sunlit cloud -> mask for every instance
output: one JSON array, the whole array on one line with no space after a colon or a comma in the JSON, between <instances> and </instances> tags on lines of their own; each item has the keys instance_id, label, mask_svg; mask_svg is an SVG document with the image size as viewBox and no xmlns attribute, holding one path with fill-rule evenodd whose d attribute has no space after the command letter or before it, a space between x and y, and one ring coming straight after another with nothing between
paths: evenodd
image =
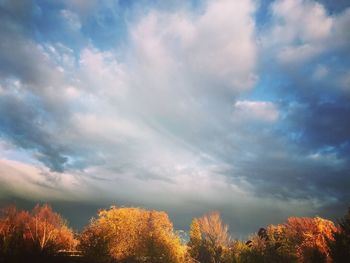
<instances>
[{"instance_id":1,"label":"sunlit cloud","mask_svg":"<svg viewBox=\"0 0 350 263\"><path fill-rule=\"evenodd\" d=\"M221 0L215 1L133 3L105 1L63 1L58 4L36 1L30 3L1 2L0 97L0 190L2 198L15 197L31 200L59 200L106 204L118 202L171 210L180 228L187 224L186 219L211 209L221 209L224 216L240 224L242 233L252 231L256 224L255 218L262 218L268 222L279 222L291 214L303 215L321 212L328 216L336 215L332 207L346 206L350 199L347 189L350 160L349 123L349 46L350 9L343 6L333 14L325 3L314 1L275 0L268 3L266 16L258 18L262 4L252 0L237 1Z\"/></svg>"}]
</instances>

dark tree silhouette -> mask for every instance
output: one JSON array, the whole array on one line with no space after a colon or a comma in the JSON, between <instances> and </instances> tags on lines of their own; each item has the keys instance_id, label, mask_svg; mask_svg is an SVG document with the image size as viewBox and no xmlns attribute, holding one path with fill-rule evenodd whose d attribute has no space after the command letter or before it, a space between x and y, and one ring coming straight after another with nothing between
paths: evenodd
<instances>
[{"instance_id":1,"label":"dark tree silhouette","mask_svg":"<svg viewBox=\"0 0 350 263\"><path fill-rule=\"evenodd\" d=\"M345 263L349 262L350 258L350 206L347 213L343 218L339 220L339 227L338 231L334 231L333 234L334 240L328 240L329 245L330 249L330 253L334 263Z\"/></svg>"}]
</instances>

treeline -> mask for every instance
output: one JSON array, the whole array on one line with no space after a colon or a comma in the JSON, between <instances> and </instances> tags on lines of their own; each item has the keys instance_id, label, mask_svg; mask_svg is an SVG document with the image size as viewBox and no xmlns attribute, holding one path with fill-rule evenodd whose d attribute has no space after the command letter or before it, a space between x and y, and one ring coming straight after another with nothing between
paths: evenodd
<instances>
[{"instance_id":1,"label":"treeline","mask_svg":"<svg viewBox=\"0 0 350 263\"><path fill-rule=\"evenodd\" d=\"M80 233L74 233L65 220L48 205L37 205L31 212L19 210L12 206L1 209L0 220L0 262L87 262L91 263L136 262L159 263L251 263L326 262L350 262L350 211L336 224L323 218L291 217L284 224L272 225L260 229L245 241L232 239L229 233L228 226L224 224L218 212L211 212L193 220L190 227L189 240L185 242L174 229L171 221L165 212L153 211L137 208L122 208L112 207L106 210L101 210ZM79 257L70 257L69 252L75 252Z\"/></svg>"}]
</instances>

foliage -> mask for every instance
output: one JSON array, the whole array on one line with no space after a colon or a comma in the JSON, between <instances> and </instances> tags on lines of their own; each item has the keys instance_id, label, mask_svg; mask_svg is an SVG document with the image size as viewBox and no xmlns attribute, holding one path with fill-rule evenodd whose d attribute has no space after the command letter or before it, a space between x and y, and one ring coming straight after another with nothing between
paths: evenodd
<instances>
[{"instance_id":1,"label":"foliage","mask_svg":"<svg viewBox=\"0 0 350 263\"><path fill-rule=\"evenodd\" d=\"M286 234L288 238L295 246L296 250L296 254L300 262L331 262L331 259L327 242L328 239L333 239L333 233L336 229L335 225L330 221L319 217L313 218L301 218L293 217L288 219L286 226Z\"/></svg>"},{"instance_id":2,"label":"foliage","mask_svg":"<svg viewBox=\"0 0 350 263\"><path fill-rule=\"evenodd\" d=\"M1 257L7 261L12 261L30 256L38 256L43 255L48 256L53 255L62 249L72 250L77 244L72 231L60 215L54 212L50 206L46 205L41 206L37 205L30 213L27 211L19 211L13 206L5 208L1 211L0 220L0 249Z\"/></svg>"},{"instance_id":3,"label":"foliage","mask_svg":"<svg viewBox=\"0 0 350 263\"><path fill-rule=\"evenodd\" d=\"M251 235L248 241L231 240L228 230L228 226L224 224L218 212L212 212L193 219L190 227L189 240L186 246L181 243L180 236L174 231L172 223L165 212L153 211L137 208L120 208L112 207L106 210L100 210L96 219L92 219L79 235L79 242L78 249L83 252L84 258L69 259L56 256L59 250L74 250L78 242L74 237L72 230L68 228L66 221L48 205L37 206L31 211L18 211L14 205L0 210L0 262L58 262L63 263L66 259L70 262L90 262L111 263L115 262L176 263L314 263L348 262L350 256L350 210L339 222L338 229L331 221L317 217L313 218L303 217L292 217L282 224L268 226Z\"/></svg>"},{"instance_id":4,"label":"foliage","mask_svg":"<svg viewBox=\"0 0 350 263\"><path fill-rule=\"evenodd\" d=\"M258 234L254 235L248 243L250 249L242 254L241 259L245 262L301 262L305 263L310 262L332 262L328 247L327 240L332 239L332 233L337 230L332 222L318 217L314 218L298 217L290 217L285 224L267 226L267 229L260 229Z\"/></svg>"},{"instance_id":5,"label":"foliage","mask_svg":"<svg viewBox=\"0 0 350 263\"><path fill-rule=\"evenodd\" d=\"M96 220L92 219L90 225L83 230L79 237L80 242L78 248L84 252L86 258L93 262L106 262L110 261L109 252L110 235L107 228L97 222Z\"/></svg>"},{"instance_id":6,"label":"foliage","mask_svg":"<svg viewBox=\"0 0 350 263\"><path fill-rule=\"evenodd\" d=\"M349 261L350 257L350 208L349 208L347 213L343 218L339 220L339 227L340 228L335 231L333 231L333 238L328 239L328 243L330 248L330 253L335 263L345 263Z\"/></svg>"},{"instance_id":7,"label":"foliage","mask_svg":"<svg viewBox=\"0 0 350 263\"><path fill-rule=\"evenodd\" d=\"M189 253L191 257L195 259L199 257L200 245L201 247L202 241L202 236L199 223L197 218L194 218L192 221L190 228L190 240L188 244L189 249Z\"/></svg>"},{"instance_id":8,"label":"foliage","mask_svg":"<svg viewBox=\"0 0 350 263\"><path fill-rule=\"evenodd\" d=\"M314 218L305 218L290 217L285 224L271 225L266 228L262 228L247 241L245 248L241 243L235 253L231 253L231 262L244 262L250 263L259 262L264 263L273 262L277 263L292 262L332 262L327 240L333 240L332 232L337 231L332 222L318 217Z\"/></svg>"},{"instance_id":9,"label":"foliage","mask_svg":"<svg viewBox=\"0 0 350 263\"><path fill-rule=\"evenodd\" d=\"M174 232L172 223L165 212L152 211L136 208L119 208L113 207L108 210L101 210L98 214L98 218L92 221L90 225L82 232L80 239L81 243L80 247L87 258L91 256L91 260L101 262L105 261L132 262L151 262L155 263L160 262L183 262L185 255L185 248L181 243L179 238Z\"/></svg>"},{"instance_id":10,"label":"foliage","mask_svg":"<svg viewBox=\"0 0 350 263\"><path fill-rule=\"evenodd\" d=\"M191 233L190 234L189 250L194 260L204 263L213 263L222 262L228 249L230 241L230 237L228 233L228 226L223 223L219 213L217 212L212 212L207 214L206 214L199 218L192 221Z\"/></svg>"},{"instance_id":11,"label":"foliage","mask_svg":"<svg viewBox=\"0 0 350 263\"><path fill-rule=\"evenodd\" d=\"M250 249L245 242L238 240L236 240L231 242L228 248L223 255L221 260L222 260L223 263L232 263L251 262L249 261L244 261L244 255L247 255Z\"/></svg>"}]
</instances>

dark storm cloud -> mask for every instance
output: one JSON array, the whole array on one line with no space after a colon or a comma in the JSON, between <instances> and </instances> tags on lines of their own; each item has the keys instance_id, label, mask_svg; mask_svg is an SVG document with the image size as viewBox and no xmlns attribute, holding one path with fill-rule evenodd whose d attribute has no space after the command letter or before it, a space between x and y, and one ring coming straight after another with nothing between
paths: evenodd
<instances>
[{"instance_id":1,"label":"dark storm cloud","mask_svg":"<svg viewBox=\"0 0 350 263\"><path fill-rule=\"evenodd\" d=\"M316 104L302 105L291 111L287 118L287 122L291 124L290 132L299 133L301 138L299 138L301 145L310 149L321 149L324 147L333 147L340 150L344 154L350 139L350 124L348 120L350 113L350 106L348 102L340 100L335 102L320 102ZM346 154L341 157L347 157Z\"/></svg>"}]
</instances>

